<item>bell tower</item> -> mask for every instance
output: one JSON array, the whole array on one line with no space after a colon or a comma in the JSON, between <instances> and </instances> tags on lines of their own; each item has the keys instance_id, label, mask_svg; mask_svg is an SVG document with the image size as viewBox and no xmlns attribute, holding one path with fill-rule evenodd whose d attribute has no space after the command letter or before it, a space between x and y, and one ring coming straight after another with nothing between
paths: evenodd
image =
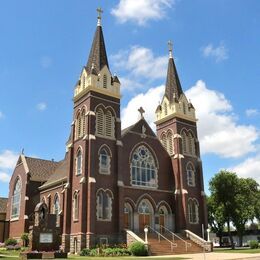
<instances>
[{"instance_id":1,"label":"bell tower","mask_svg":"<svg viewBox=\"0 0 260 260\"><path fill-rule=\"evenodd\" d=\"M169 52L169 56L167 76L164 96L161 101L156 110L156 123L157 135L159 139L171 158L175 182L175 221L177 232L186 229L190 230L196 234L201 235L201 225L207 226L207 222L205 197L203 181L202 164L200 157L200 151L197 130L197 120L195 114L195 109L192 104L187 98L182 89L181 85L175 64L173 54L173 46L172 42L168 42Z\"/></svg>"},{"instance_id":2,"label":"bell tower","mask_svg":"<svg viewBox=\"0 0 260 260\"><path fill-rule=\"evenodd\" d=\"M66 186L66 207L67 211L65 215L63 233L64 234L63 241L64 247L71 252L78 252L84 248L89 248L100 239L96 234L113 234L118 232L115 222L115 216L118 215L117 210L117 187L118 151L122 143L121 138L120 103L120 82L117 76L111 74L108 61L102 27L101 18L102 10L98 8L97 26L88 59L80 74L74 90L74 105L73 120L71 128L71 134L67 146L67 150L69 173L69 180ZM108 205L105 212L98 208L101 201Z\"/></svg>"}]
</instances>

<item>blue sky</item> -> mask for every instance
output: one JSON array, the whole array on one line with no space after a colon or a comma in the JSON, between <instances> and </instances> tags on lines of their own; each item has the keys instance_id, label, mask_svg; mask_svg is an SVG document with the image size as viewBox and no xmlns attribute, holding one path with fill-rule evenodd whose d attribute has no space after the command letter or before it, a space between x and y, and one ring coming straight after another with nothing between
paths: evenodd
<instances>
[{"instance_id":1,"label":"blue sky","mask_svg":"<svg viewBox=\"0 0 260 260\"><path fill-rule=\"evenodd\" d=\"M163 92L166 74L167 60L167 41L172 39L174 46L174 55L182 86L196 108L197 114L206 189L210 178L222 168L234 170L242 177L252 177L260 181L260 152L259 139L260 117L259 98L260 76L260 17L260 2L256 0L247 1L237 0L199 0L195 1L175 0L138 0L61 1L9 0L1 3L0 16L0 153L0 196L8 196L8 182L18 155L23 147L26 155L58 160L63 158L72 120L72 100L74 86L87 59L96 25L96 8L101 5L104 10L102 22L111 71L117 73L122 83L122 103L121 114L124 126L134 123L138 116L137 108L141 105L146 109L145 117L153 128L154 110Z\"/></svg>"}]
</instances>

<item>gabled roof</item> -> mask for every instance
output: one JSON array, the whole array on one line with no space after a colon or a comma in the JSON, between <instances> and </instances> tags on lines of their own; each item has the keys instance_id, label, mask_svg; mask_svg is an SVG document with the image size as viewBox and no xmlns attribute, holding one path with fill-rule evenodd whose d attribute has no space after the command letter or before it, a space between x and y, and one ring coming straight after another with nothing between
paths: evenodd
<instances>
[{"instance_id":1,"label":"gabled roof","mask_svg":"<svg viewBox=\"0 0 260 260\"><path fill-rule=\"evenodd\" d=\"M60 162L58 168L57 166L55 170L53 173L49 178L40 188L40 189L44 189L45 188L53 185L60 182L65 181L66 181L68 172L69 170L69 162L67 154L66 153L65 159Z\"/></svg>"},{"instance_id":2,"label":"gabled roof","mask_svg":"<svg viewBox=\"0 0 260 260\"><path fill-rule=\"evenodd\" d=\"M173 57L171 57L169 58L167 75L165 91L165 96L167 97L171 104L173 101L175 97L178 101L183 91L180 82L175 64Z\"/></svg>"},{"instance_id":3,"label":"gabled roof","mask_svg":"<svg viewBox=\"0 0 260 260\"><path fill-rule=\"evenodd\" d=\"M142 118L134 124L122 130L121 133L122 137L126 135L126 134L130 132L134 132L140 134L144 134L150 136L157 137L156 135L151 128L144 118Z\"/></svg>"},{"instance_id":4,"label":"gabled roof","mask_svg":"<svg viewBox=\"0 0 260 260\"><path fill-rule=\"evenodd\" d=\"M25 167L28 167L28 170L32 181L43 182L47 181L52 174L53 174L55 170L60 164L60 162L56 162L51 160L46 160L24 156L25 161L26 165Z\"/></svg>"},{"instance_id":5,"label":"gabled roof","mask_svg":"<svg viewBox=\"0 0 260 260\"><path fill-rule=\"evenodd\" d=\"M91 74L93 68L92 64L94 64L94 69L98 74L105 65L108 67L109 70L109 67L106 50L105 45L105 43L103 33L101 25L98 25L95 33L91 49L86 67L86 70L88 74Z\"/></svg>"},{"instance_id":6,"label":"gabled roof","mask_svg":"<svg viewBox=\"0 0 260 260\"><path fill-rule=\"evenodd\" d=\"M2 196L0 199L0 213L6 213L7 207L8 198L4 198Z\"/></svg>"}]
</instances>

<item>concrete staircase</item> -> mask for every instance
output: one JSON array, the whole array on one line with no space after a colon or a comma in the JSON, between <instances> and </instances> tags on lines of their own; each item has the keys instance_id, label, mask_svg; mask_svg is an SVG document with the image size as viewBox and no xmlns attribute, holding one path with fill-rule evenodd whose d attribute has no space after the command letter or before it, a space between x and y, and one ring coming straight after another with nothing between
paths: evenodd
<instances>
[{"instance_id":1,"label":"concrete staircase","mask_svg":"<svg viewBox=\"0 0 260 260\"><path fill-rule=\"evenodd\" d=\"M198 245L192 241L180 234L176 234L183 240L181 240L175 237L174 241L172 240L172 236L171 236L164 234L162 235L168 239L169 240L167 240L163 238L161 236L159 241L158 238L158 234L148 233L148 242L151 254L152 255L156 256L157 255L168 255L194 253L199 253L203 252L203 248ZM143 240L144 238L144 234L139 234L139 235ZM168 242L171 241L172 243ZM187 242L188 244L184 243ZM186 249L187 246L187 251Z\"/></svg>"}]
</instances>

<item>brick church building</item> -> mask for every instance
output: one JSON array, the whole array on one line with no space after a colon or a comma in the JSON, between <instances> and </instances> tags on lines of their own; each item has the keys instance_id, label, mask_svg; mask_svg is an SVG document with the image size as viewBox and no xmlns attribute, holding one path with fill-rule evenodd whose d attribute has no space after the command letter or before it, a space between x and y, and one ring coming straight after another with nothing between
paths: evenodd
<instances>
[{"instance_id":1,"label":"brick church building","mask_svg":"<svg viewBox=\"0 0 260 260\"><path fill-rule=\"evenodd\" d=\"M125 129L121 129L120 106L121 99L119 78L111 74L108 61L101 22L100 14L87 63L83 68L74 90L74 109L70 135L66 145L66 151L64 159L58 162L29 157L23 154L20 155L10 182L6 218L9 224L9 237L19 238L23 232L28 232L33 219L35 206L42 201L47 204L49 213L56 215L57 224L62 229L60 244L66 252L78 252L83 248L90 247L100 243L116 244L125 241L125 229L130 230L136 234L142 233L146 225L159 231L162 226L171 231L176 232L188 230L200 236L202 224L207 227L207 218L202 168L196 122L195 109L185 96L179 79L170 44L169 53L168 70L165 74L166 78L165 92L160 104L155 111L156 134L150 127L144 117L144 110L140 108L140 120Z\"/></svg>"}]
</instances>

